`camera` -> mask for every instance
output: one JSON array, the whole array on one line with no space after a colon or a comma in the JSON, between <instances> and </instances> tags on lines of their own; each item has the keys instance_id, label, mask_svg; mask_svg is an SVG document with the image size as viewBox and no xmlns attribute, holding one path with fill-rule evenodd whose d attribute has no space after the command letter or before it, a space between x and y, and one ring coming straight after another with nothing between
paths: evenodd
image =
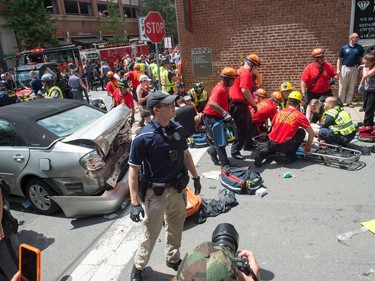
<instances>
[{"instance_id":1,"label":"camera","mask_svg":"<svg viewBox=\"0 0 375 281\"><path fill-rule=\"evenodd\" d=\"M235 256L238 248L239 240L239 235L233 225L228 223L220 223L215 229L212 234L212 242L217 245L230 251L233 256ZM248 276L251 275L255 275L252 270L248 262L243 258L238 256L234 258L237 264L238 269Z\"/></svg>"}]
</instances>

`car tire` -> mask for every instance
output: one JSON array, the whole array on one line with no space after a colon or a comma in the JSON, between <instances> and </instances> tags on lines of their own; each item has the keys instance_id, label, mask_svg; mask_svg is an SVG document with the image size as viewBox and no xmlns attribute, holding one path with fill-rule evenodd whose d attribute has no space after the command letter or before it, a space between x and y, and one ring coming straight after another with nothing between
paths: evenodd
<instances>
[{"instance_id":1,"label":"car tire","mask_svg":"<svg viewBox=\"0 0 375 281\"><path fill-rule=\"evenodd\" d=\"M38 179L33 179L28 181L26 185L26 193L33 207L39 212L43 214L50 215L54 214L60 209L56 202L55 202L49 197L57 194L53 190L47 183L42 180Z\"/></svg>"}]
</instances>

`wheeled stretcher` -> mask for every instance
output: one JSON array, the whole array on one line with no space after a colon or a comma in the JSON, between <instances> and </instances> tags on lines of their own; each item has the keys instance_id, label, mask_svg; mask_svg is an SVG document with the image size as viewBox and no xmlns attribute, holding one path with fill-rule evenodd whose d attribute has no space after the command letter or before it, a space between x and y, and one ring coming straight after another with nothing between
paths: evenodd
<instances>
[{"instance_id":1,"label":"wheeled stretcher","mask_svg":"<svg viewBox=\"0 0 375 281\"><path fill-rule=\"evenodd\" d=\"M357 150L345 147L323 143L317 142L313 142L311 149L309 154L305 158L304 151L305 143L303 143L297 152L297 156L303 157L306 159L317 160L322 161L326 165L336 165L342 168L348 169L353 165L359 162L361 152ZM266 145L268 140L268 135L262 134L253 138L254 143L259 150Z\"/></svg>"}]
</instances>

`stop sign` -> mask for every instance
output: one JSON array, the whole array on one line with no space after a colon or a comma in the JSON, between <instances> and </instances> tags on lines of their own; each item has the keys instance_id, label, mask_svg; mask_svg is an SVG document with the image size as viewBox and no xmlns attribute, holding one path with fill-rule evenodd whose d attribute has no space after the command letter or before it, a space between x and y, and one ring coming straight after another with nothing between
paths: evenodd
<instances>
[{"instance_id":1,"label":"stop sign","mask_svg":"<svg viewBox=\"0 0 375 281\"><path fill-rule=\"evenodd\" d=\"M153 11L149 12L144 21L145 30L145 34L149 39L152 43L160 43L163 39L165 35L165 24L163 19L159 13L157 12Z\"/></svg>"}]
</instances>

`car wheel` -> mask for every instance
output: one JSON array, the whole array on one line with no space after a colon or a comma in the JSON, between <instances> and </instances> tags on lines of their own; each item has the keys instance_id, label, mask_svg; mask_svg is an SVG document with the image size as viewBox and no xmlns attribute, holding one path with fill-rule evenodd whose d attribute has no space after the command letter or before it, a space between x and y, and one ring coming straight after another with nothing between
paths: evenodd
<instances>
[{"instance_id":1,"label":"car wheel","mask_svg":"<svg viewBox=\"0 0 375 281\"><path fill-rule=\"evenodd\" d=\"M50 196L56 195L52 188L45 182L41 180L37 179L33 179L27 182L26 189L27 197L29 198L34 208L39 212L43 214L50 215L55 213L59 210L59 206L55 202L51 200Z\"/></svg>"}]
</instances>

